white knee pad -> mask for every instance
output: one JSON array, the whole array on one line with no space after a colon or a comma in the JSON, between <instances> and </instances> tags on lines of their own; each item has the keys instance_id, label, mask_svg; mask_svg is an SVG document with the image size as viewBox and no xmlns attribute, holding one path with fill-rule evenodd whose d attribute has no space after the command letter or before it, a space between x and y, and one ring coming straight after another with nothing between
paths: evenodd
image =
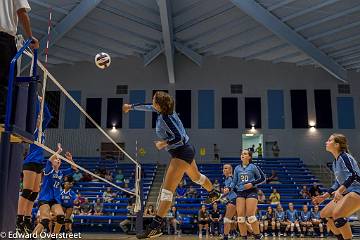
<instances>
[{"instance_id":1,"label":"white knee pad","mask_svg":"<svg viewBox=\"0 0 360 240\"><path fill-rule=\"evenodd\" d=\"M164 189L162 189L161 192L160 201L172 201L173 197L173 193L171 191Z\"/></svg>"},{"instance_id":2,"label":"white knee pad","mask_svg":"<svg viewBox=\"0 0 360 240\"><path fill-rule=\"evenodd\" d=\"M322 228L323 226L323 224L321 223L319 223L319 227Z\"/></svg>"},{"instance_id":3,"label":"white knee pad","mask_svg":"<svg viewBox=\"0 0 360 240\"><path fill-rule=\"evenodd\" d=\"M296 225L293 223L291 223L290 226L293 227Z\"/></svg>"},{"instance_id":4,"label":"white knee pad","mask_svg":"<svg viewBox=\"0 0 360 240\"><path fill-rule=\"evenodd\" d=\"M193 182L200 185L203 185L205 182L207 177L205 175L201 174L200 173L200 177L199 180Z\"/></svg>"},{"instance_id":5,"label":"white knee pad","mask_svg":"<svg viewBox=\"0 0 360 240\"><path fill-rule=\"evenodd\" d=\"M237 222L242 224L246 222L246 217L237 217Z\"/></svg>"},{"instance_id":6,"label":"white knee pad","mask_svg":"<svg viewBox=\"0 0 360 240\"><path fill-rule=\"evenodd\" d=\"M256 222L257 221L257 217L255 216L249 216L247 219L248 223L251 224Z\"/></svg>"},{"instance_id":7,"label":"white knee pad","mask_svg":"<svg viewBox=\"0 0 360 240\"><path fill-rule=\"evenodd\" d=\"M301 226L297 223L296 226L298 228Z\"/></svg>"},{"instance_id":8,"label":"white knee pad","mask_svg":"<svg viewBox=\"0 0 360 240\"><path fill-rule=\"evenodd\" d=\"M226 217L224 217L224 224L230 223L234 222L232 220Z\"/></svg>"}]
</instances>

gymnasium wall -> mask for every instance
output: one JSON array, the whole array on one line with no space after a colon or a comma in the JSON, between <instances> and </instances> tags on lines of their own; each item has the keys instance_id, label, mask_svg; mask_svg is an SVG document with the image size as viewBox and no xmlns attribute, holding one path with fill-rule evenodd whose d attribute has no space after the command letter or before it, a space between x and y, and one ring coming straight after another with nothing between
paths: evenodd
<instances>
[{"instance_id":1,"label":"gymnasium wall","mask_svg":"<svg viewBox=\"0 0 360 240\"><path fill-rule=\"evenodd\" d=\"M74 65L60 65L50 69L53 74L63 85L67 89L73 91L81 91L81 105L86 107L86 98L103 98L102 105L102 125L105 129L107 122L107 98L123 98L124 103L129 101L129 95L116 95L116 85L129 85L129 90L145 90L146 100L150 102L153 89L166 89L174 95L175 90L191 90L192 128L187 130L192 142L196 147L198 155L200 147L205 147L207 155L200 160L207 161L212 160L213 144L217 143L221 156L237 156L241 146L241 134L249 131L245 127L245 97L261 97L261 103L262 129L256 130L264 135L264 142L271 141L278 141L281 151L280 156L298 156L308 163L331 161L331 155L325 151L325 141L332 132L340 132L348 136L352 153L360 160L360 150L358 146L360 139L360 73L349 72L349 81L351 85L351 94L339 95L337 87L340 82L320 68L308 67L297 67L292 64L273 64L269 62L257 61L244 61L234 58L225 58L207 57L201 67L197 66L182 55L177 55L175 59L175 66L176 84L168 84L167 70L164 56L160 57L147 67L143 67L143 63L140 58L113 59L111 67L105 70L97 69L93 63L78 63ZM313 132L308 129L292 129L290 90L294 89L307 89L307 103L309 120L315 120L314 89L331 89L333 129L317 129ZM47 144L53 146L59 141L63 143L64 147L75 152L79 156L99 156L100 141L107 141L96 129L85 129L85 119L81 116L79 129L64 129L64 112L65 100L62 95L60 110L59 129L51 129L47 132L48 137ZM156 151L152 141L156 139L154 131L151 127L151 113L145 113L145 129L129 129L129 119L128 115L123 115L122 128L114 133L108 130L117 142L125 142L127 150L134 155L135 149L135 141L138 140L140 146L144 148L146 152L145 157L140 157L140 161L163 162L168 160L167 153ZM267 95L269 90L282 90L284 98L284 108L285 120L283 129L269 129ZM208 118L209 112L204 112L206 119L198 111L198 90L214 90L214 129L198 129L198 120L203 121ZM222 129L221 114L221 97L234 97L238 99L238 129ZM337 97L353 97L355 129L338 129ZM243 94L230 94L230 84L243 84ZM281 119L275 116L271 121L273 126L282 127ZM271 106L271 111L279 112L279 106ZM349 109L343 109L342 114L347 114ZM49 86L49 90L56 90L53 86ZM75 123L70 125L78 125L75 118ZM348 124L345 118L345 125ZM343 121L339 124L343 126Z\"/></svg>"}]
</instances>

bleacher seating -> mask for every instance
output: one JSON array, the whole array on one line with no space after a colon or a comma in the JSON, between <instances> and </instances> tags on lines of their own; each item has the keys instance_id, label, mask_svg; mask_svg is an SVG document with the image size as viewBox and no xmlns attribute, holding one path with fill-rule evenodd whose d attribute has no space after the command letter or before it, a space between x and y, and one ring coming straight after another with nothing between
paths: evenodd
<instances>
[{"instance_id":1,"label":"bleacher seating","mask_svg":"<svg viewBox=\"0 0 360 240\"><path fill-rule=\"evenodd\" d=\"M254 158L253 163L259 166L267 176L271 176L272 170L275 170L281 184L263 184L259 187L265 194L268 200L268 198L274 188L281 194L281 203L286 210L288 202L294 203L294 207L300 210L305 203L311 208L313 207L310 199L301 199L300 192L303 185L310 187L315 182L319 182L314 175L310 172L299 158L266 158L260 159ZM180 213L188 217L196 218L202 202L206 198L207 193L204 189L200 189L198 185L192 183L188 177L185 177L185 180L188 185L193 185L198 192L199 198L177 198L175 204ZM208 176L213 183L216 178L221 184L223 180L222 171L222 166L226 163L230 164L234 167L240 163L240 158L221 158L221 164L198 164L199 170L207 176ZM259 210L265 210L269 205L276 207L275 205L267 204L259 204ZM224 211L225 206L223 204L219 204L219 209ZM319 207L321 207L328 202L326 201ZM323 187L320 183L319 187Z\"/></svg>"}]
</instances>

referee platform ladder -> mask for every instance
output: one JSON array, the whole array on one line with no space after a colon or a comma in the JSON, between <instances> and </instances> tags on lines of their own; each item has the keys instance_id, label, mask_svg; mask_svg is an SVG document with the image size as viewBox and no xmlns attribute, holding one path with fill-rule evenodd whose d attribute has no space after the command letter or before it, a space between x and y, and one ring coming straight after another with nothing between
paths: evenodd
<instances>
[{"instance_id":1,"label":"referee platform ladder","mask_svg":"<svg viewBox=\"0 0 360 240\"><path fill-rule=\"evenodd\" d=\"M30 76L15 77L15 71L16 63L19 58L30 45L33 40L30 39L25 42L23 46L16 54L12 60L10 66L7 97L6 102L6 108L5 123L0 125L1 140L0 149L0 232L15 231L18 198L19 196L19 185L23 159L26 144L34 142L34 133L36 125L36 102L38 97L37 88L39 78L37 74L37 50L33 50L33 67Z\"/></svg>"}]
</instances>

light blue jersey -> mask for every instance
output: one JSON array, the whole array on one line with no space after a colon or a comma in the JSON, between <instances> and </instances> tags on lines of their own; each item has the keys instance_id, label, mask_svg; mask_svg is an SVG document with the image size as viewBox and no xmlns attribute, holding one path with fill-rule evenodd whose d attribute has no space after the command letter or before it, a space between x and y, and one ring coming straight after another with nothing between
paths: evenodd
<instances>
[{"instance_id":1,"label":"light blue jersey","mask_svg":"<svg viewBox=\"0 0 360 240\"><path fill-rule=\"evenodd\" d=\"M310 218L314 219L319 220L321 219L320 215L320 211L316 212L312 212L312 217Z\"/></svg>"},{"instance_id":2,"label":"light blue jersey","mask_svg":"<svg viewBox=\"0 0 360 240\"><path fill-rule=\"evenodd\" d=\"M56 203L61 204L61 188L62 180L64 176L70 175L74 172L72 168L67 168L69 169L55 171L50 160L49 160L46 165L42 182L41 190L39 194L39 201L49 201L47 202L53 201L58 202Z\"/></svg>"},{"instance_id":3,"label":"light blue jersey","mask_svg":"<svg viewBox=\"0 0 360 240\"><path fill-rule=\"evenodd\" d=\"M233 180L233 176L228 176L230 177L225 177L224 186L225 188L229 188L230 187ZM237 194L233 191L230 191L226 196L226 197L230 202L237 198Z\"/></svg>"},{"instance_id":4,"label":"light blue jersey","mask_svg":"<svg viewBox=\"0 0 360 240\"><path fill-rule=\"evenodd\" d=\"M343 152L338 156L338 158L337 159L333 161L332 168L336 179L333 185L328 191L330 194L335 191L342 185L343 185L347 188L345 192L345 193L350 192L355 192L360 194L360 170L358 165L356 161L349 153Z\"/></svg>"},{"instance_id":5,"label":"light blue jersey","mask_svg":"<svg viewBox=\"0 0 360 240\"><path fill-rule=\"evenodd\" d=\"M233 180L230 186L230 189L232 189L237 192L245 191L244 186L244 185L248 183L252 183L253 187L254 188L259 185L266 181L265 175L260 168L255 165L251 163L245 167L241 164L235 167L234 173Z\"/></svg>"},{"instance_id":6,"label":"light blue jersey","mask_svg":"<svg viewBox=\"0 0 360 240\"><path fill-rule=\"evenodd\" d=\"M168 145L165 150L175 149L186 144L189 140L188 136L183 125L176 112L170 115L165 115L161 114L155 110L151 104L134 104L130 106L133 110L142 111L148 111L157 112L158 114L156 122L156 133L159 138L163 140L167 141Z\"/></svg>"},{"instance_id":7,"label":"light blue jersey","mask_svg":"<svg viewBox=\"0 0 360 240\"><path fill-rule=\"evenodd\" d=\"M77 197L75 192L70 189L67 191L63 190L60 195L61 197L61 203L62 207L67 208L73 208L74 204L74 202L76 198Z\"/></svg>"},{"instance_id":8,"label":"light blue jersey","mask_svg":"<svg viewBox=\"0 0 360 240\"><path fill-rule=\"evenodd\" d=\"M27 156L26 156L24 160L24 164L29 163L35 163L42 164L42 163L44 159L44 149L34 144L30 144L29 152ZM52 117L50 112L46 104L44 104L44 110L42 126L43 131L46 129L51 120ZM38 116L40 109L40 102L38 101L36 105L36 115L38 118ZM36 129L34 135L34 139L38 139L38 129ZM44 131L43 134L41 138L41 142L44 143L45 141L45 136Z\"/></svg>"},{"instance_id":9,"label":"light blue jersey","mask_svg":"<svg viewBox=\"0 0 360 240\"><path fill-rule=\"evenodd\" d=\"M285 216L286 218L285 213L284 211L275 211L275 217L276 221L281 221L279 222L284 221L285 221Z\"/></svg>"},{"instance_id":10,"label":"light blue jersey","mask_svg":"<svg viewBox=\"0 0 360 240\"><path fill-rule=\"evenodd\" d=\"M293 223L299 219L299 215L296 209L295 209L292 211L291 212L289 208L286 212L286 219Z\"/></svg>"},{"instance_id":11,"label":"light blue jersey","mask_svg":"<svg viewBox=\"0 0 360 240\"><path fill-rule=\"evenodd\" d=\"M308 211L306 213L303 211L300 212L299 220L303 222L306 222L311 220L311 213L312 212Z\"/></svg>"}]
</instances>

